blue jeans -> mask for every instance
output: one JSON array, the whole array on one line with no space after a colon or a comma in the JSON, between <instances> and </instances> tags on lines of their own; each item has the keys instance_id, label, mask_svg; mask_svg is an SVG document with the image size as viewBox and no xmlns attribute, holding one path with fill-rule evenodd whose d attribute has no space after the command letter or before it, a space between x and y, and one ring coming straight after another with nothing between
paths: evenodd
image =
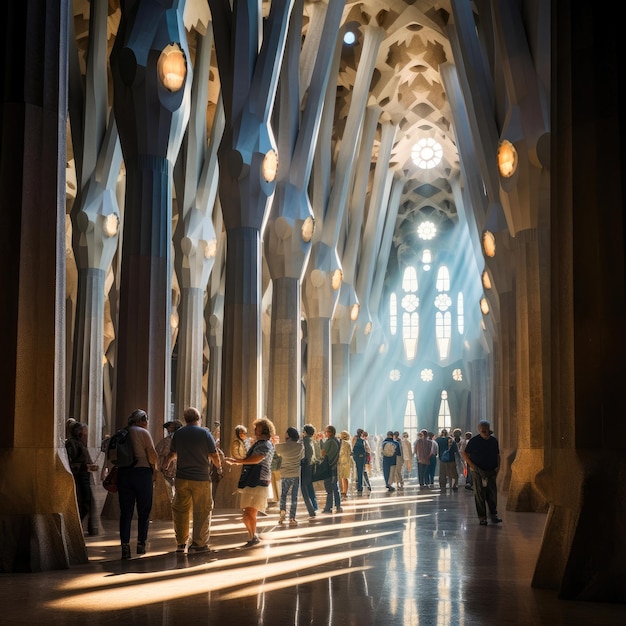
<instances>
[{"instance_id":1,"label":"blue jeans","mask_svg":"<svg viewBox=\"0 0 626 626\"><path fill-rule=\"evenodd\" d=\"M426 483L433 486L437 462L437 457L432 455L430 461L426 475Z\"/></svg>"},{"instance_id":2,"label":"blue jeans","mask_svg":"<svg viewBox=\"0 0 626 626\"><path fill-rule=\"evenodd\" d=\"M429 464L418 463L418 478L420 486L428 485L428 476Z\"/></svg>"},{"instance_id":3,"label":"blue jeans","mask_svg":"<svg viewBox=\"0 0 626 626\"><path fill-rule=\"evenodd\" d=\"M291 491L291 499L289 517L291 519L295 519L296 515L299 488L300 484L300 477L282 477L282 486L280 500L280 511L286 510L286 502L289 491Z\"/></svg>"},{"instance_id":4,"label":"blue jeans","mask_svg":"<svg viewBox=\"0 0 626 626\"><path fill-rule=\"evenodd\" d=\"M118 473L118 491L120 510L120 535L121 543L130 543L131 527L135 504L137 508L138 526L138 543L145 543L148 535L149 521L153 499L153 473L151 468L138 467L140 468L119 468Z\"/></svg>"},{"instance_id":5,"label":"blue jeans","mask_svg":"<svg viewBox=\"0 0 626 626\"><path fill-rule=\"evenodd\" d=\"M324 480L324 485L327 496L326 499L325 512L331 512L333 507L333 498L335 503L336 508L341 508L341 501L338 484L337 470L336 467L332 469L331 477Z\"/></svg>"},{"instance_id":6,"label":"blue jeans","mask_svg":"<svg viewBox=\"0 0 626 626\"><path fill-rule=\"evenodd\" d=\"M359 493L363 491L364 467L365 467L365 455L356 455L354 458L356 468L357 490Z\"/></svg>"},{"instance_id":7,"label":"blue jeans","mask_svg":"<svg viewBox=\"0 0 626 626\"><path fill-rule=\"evenodd\" d=\"M386 487L390 487L390 480L394 481L395 477L395 472L396 464L386 460L386 456L383 460L383 475Z\"/></svg>"},{"instance_id":8,"label":"blue jeans","mask_svg":"<svg viewBox=\"0 0 626 626\"><path fill-rule=\"evenodd\" d=\"M312 465L303 465L301 469L301 489L303 497L309 516L314 516L318 506L317 500L312 480Z\"/></svg>"}]
</instances>

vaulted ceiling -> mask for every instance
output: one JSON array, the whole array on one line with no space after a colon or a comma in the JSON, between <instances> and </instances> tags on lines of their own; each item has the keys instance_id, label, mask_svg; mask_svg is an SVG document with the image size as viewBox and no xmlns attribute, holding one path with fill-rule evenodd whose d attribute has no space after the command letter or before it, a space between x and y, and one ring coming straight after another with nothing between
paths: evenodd
<instances>
[{"instance_id":1,"label":"vaulted ceiling","mask_svg":"<svg viewBox=\"0 0 626 626\"><path fill-rule=\"evenodd\" d=\"M357 27L369 25L381 27L386 33L379 49L370 91L369 105L378 105L382 110L381 120L398 126L390 164L405 183L400 205L394 242L397 248L411 244L417 222L426 214L443 231L457 222L457 212L449 181L459 175L459 161L449 101L445 92L440 72L441 66L452 61L452 54L446 31L451 13L449 0L434 2L419 0L348 0L345 4L343 23L354 26L357 37L355 44L343 52L337 84L337 100L335 110L335 145L340 142L348 111L363 39ZM419 169L410 157L413 146L420 138L430 138L439 143L443 151L442 163L431 169ZM82 63L86 64L90 3L86 0L74 0L74 28ZM204 29L211 18L207 0L186 0L185 23L189 33ZM120 18L119 0L109 0L108 39L111 48ZM217 102L219 86L214 58L208 105L208 120ZM303 37L306 33L310 10L319 0L304 0ZM189 41L192 57L194 53L194 37L190 36ZM263 0L264 13L269 10L269 1Z\"/></svg>"}]
</instances>

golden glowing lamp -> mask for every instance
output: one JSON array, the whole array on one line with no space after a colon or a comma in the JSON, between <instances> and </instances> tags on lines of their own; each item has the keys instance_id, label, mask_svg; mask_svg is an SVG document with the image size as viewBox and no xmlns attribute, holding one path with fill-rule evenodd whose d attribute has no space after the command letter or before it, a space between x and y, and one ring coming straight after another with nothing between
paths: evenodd
<instances>
[{"instance_id":1,"label":"golden glowing lamp","mask_svg":"<svg viewBox=\"0 0 626 626\"><path fill-rule=\"evenodd\" d=\"M492 288L491 280L490 279L489 275L485 269L482 274L482 283L484 287L484 288L488 290Z\"/></svg>"},{"instance_id":2,"label":"golden glowing lamp","mask_svg":"<svg viewBox=\"0 0 626 626\"><path fill-rule=\"evenodd\" d=\"M262 173L263 177L266 182L273 182L276 177L278 169L278 156L276 152L271 148L265 155L262 164Z\"/></svg>"},{"instance_id":3,"label":"golden glowing lamp","mask_svg":"<svg viewBox=\"0 0 626 626\"><path fill-rule=\"evenodd\" d=\"M496 243L494 234L490 231L486 230L483 234L483 248L484 252L488 257L493 258L496 252Z\"/></svg>"},{"instance_id":4,"label":"golden glowing lamp","mask_svg":"<svg viewBox=\"0 0 626 626\"><path fill-rule=\"evenodd\" d=\"M157 66L159 79L166 89L172 92L177 92L182 88L187 74L187 65L185 56L182 50L178 44L174 43L166 46L160 55Z\"/></svg>"},{"instance_id":5,"label":"golden glowing lamp","mask_svg":"<svg viewBox=\"0 0 626 626\"><path fill-rule=\"evenodd\" d=\"M331 281L332 288L336 291L337 290L338 290L341 285L343 277L343 273L340 269L336 269L332 276Z\"/></svg>"},{"instance_id":6,"label":"golden glowing lamp","mask_svg":"<svg viewBox=\"0 0 626 626\"><path fill-rule=\"evenodd\" d=\"M308 243L312 238L314 231L315 227L315 223L311 216L308 216L304 221L301 228L301 235L304 242Z\"/></svg>"},{"instance_id":7,"label":"golden glowing lamp","mask_svg":"<svg viewBox=\"0 0 626 626\"><path fill-rule=\"evenodd\" d=\"M500 174L503 178L509 178L514 175L517 168L518 160L518 154L513 144L506 139L501 141L498 148L497 157L498 167Z\"/></svg>"}]
</instances>

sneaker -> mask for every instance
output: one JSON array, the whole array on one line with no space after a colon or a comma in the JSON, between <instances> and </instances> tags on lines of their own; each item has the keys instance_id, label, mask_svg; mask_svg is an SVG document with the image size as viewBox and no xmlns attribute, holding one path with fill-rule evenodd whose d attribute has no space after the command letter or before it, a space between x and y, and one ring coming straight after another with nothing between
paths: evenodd
<instances>
[{"instance_id":1,"label":"sneaker","mask_svg":"<svg viewBox=\"0 0 626 626\"><path fill-rule=\"evenodd\" d=\"M298 525L298 521L294 518L291 518L289 522L289 526L296 526Z\"/></svg>"},{"instance_id":2,"label":"sneaker","mask_svg":"<svg viewBox=\"0 0 626 626\"><path fill-rule=\"evenodd\" d=\"M245 543L243 547L246 548L254 547L260 543L260 539L258 535L254 535L254 537L246 543Z\"/></svg>"},{"instance_id":3,"label":"sneaker","mask_svg":"<svg viewBox=\"0 0 626 626\"><path fill-rule=\"evenodd\" d=\"M126 543L122 543L121 546L121 550L122 552L121 557L124 561L125 560L131 559L131 551L130 544Z\"/></svg>"},{"instance_id":4,"label":"sneaker","mask_svg":"<svg viewBox=\"0 0 626 626\"><path fill-rule=\"evenodd\" d=\"M472 490L472 485L466 484L465 487L466 490Z\"/></svg>"},{"instance_id":5,"label":"sneaker","mask_svg":"<svg viewBox=\"0 0 626 626\"><path fill-rule=\"evenodd\" d=\"M459 490L458 489L458 488L459 487L455 486L451 488L455 491Z\"/></svg>"},{"instance_id":6,"label":"sneaker","mask_svg":"<svg viewBox=\"0 0 626 626\"><path fill-rule=\"evenodd\" d=\"M138 542L136 551L138 555L141 555L146 554L146 548L145 543L139 543Z\"/></svg>"},{"instance_id":7,"label":"sneaker","mask_svg":"<svg viewBox=\"0 0 626 626\"><path fill-rule=\"evenodd\" d=\"M480 525L485 526L489 525L488 524L488 523L486 519L481 519L480 521Z\"/></svg>"},{"instance_id":8,"label":"sneaker","mask_svg":"<svg viewBox=\"0 0 626 626\"><path fill-rule=\"evenodd\" d=\"M281 524L281 525L285 523L286 513L285 509L280 511L279 524Z\"/></svg>"},{"instance_id":9,"label":"sneaker","mask_svg":"<svg viewBox=\"0 0 626 626\"><path fill-rule=\"evenodd\" d=\"M182 544L178 544L176 550L177 553L184 553L186 549L186 544L184 543Z\"/></svg>"},{"instance_id":10,"label":"sneaker","mask_svg":"<svg viewBox=\"0 0 626 626\"><path fill-rule=\"evenodd\" d=\"M394 492L396 489L392 486L388 486L387 488L389 492Z\"/></svg>"},{"instance_id":11,"label":"sneaker","mask_svg":"<svg viewBox=\"0 0 626 626\"><path fill-rule=\"evenodd\" d=\"M493 516L492 519L492 523L502 523L503 520L497 516Z\"/></svg>"},{"instance_id":12,"label":"sneaker","mask_svg":"<svg viewBox=\"0 0 626 626\"><path fill-rule=\"evenodd\" d=\"M324 514L332 514L332 509L325 509L321 512Z\"/></svg>"},{"instance_id":13,"label":"sneaker","mask_svg":"<svg viewBox=\"0 0 626 626\"><path fill-rule=\"evenodd\" d=\"M336 509L336 513L341 514L339 513L343 513L343 509L341 507L337 507Z\"/></svg>"},{"instance_id":14,"label":"sneaker","mask_svg":"<svg viewBox=\"0 0 626 626\"><path fill-rule=\"evenodd\" d=\"M317 521L317 516L314 514L315 515L309 516L308 521L311 522Z\"/></svg>"},{"instance_id":15,"label":"sneaker","mask_svg":"<svg viewBox=\"0 0 626 626\"><path fill-rule=\"evenodd\" d=\"M192 551L198 553L214 552L214 551L210 549L208 545L197 545L192 543L189 547L189 551Z\"/></svg>"}]
</instances>

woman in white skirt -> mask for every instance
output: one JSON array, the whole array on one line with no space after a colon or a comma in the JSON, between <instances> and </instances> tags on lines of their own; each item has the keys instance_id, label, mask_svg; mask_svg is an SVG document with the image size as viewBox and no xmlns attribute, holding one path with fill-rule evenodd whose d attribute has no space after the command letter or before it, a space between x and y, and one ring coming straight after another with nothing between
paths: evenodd
<instances>
[{"instance_id":1,"label":"woman in white skirt","mask_svg":"<svg viewBox=\"0 0 626 626\"><path fill-rule=\"evenodd\" d=\"M257 520L257 512L260 510L264 511L267 506L268 493L271 480L271 464L274 453L274 447L270 440L275 433L274 425L269 418L265 417L254 421L254 432L255 440L244 459L229 457L225 459L228 464L238 464L243 465L241 476L239 483L240 505L243 510L243 522L249 534L249 539L243 547L252 547L260 543L260 538L256 532Z\"/></svg>"}]
</instances>

